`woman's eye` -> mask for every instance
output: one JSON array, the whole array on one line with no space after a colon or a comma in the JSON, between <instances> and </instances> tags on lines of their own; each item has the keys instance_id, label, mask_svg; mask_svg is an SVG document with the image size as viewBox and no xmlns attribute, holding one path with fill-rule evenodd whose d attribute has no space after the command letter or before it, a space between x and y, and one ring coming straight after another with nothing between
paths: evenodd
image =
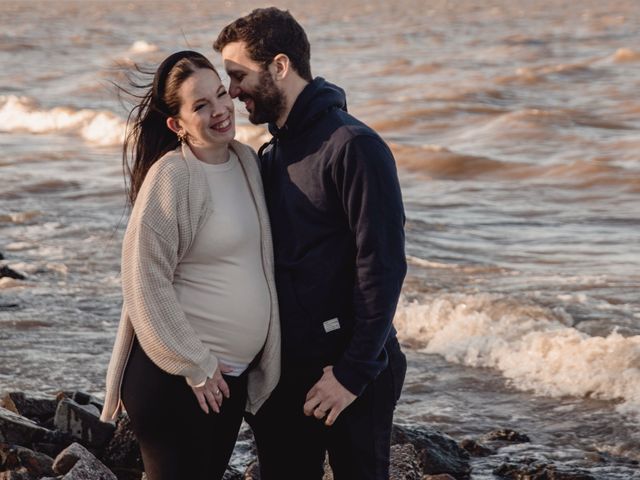
<instances>
[{"instance_id":1,"label":"woman's eye","mask_svg":"<svg viewBox=\"0 0 640 480\"><path fill-rule=\"evenodd\" d=\"M194 107L194 111L197 111L204 107L204 104L199 104L201 105L198 105Z\"/></svg>"},{"instance_id":2,"label":"woman's eye","mask_svg":"<svg viewBox=\"0 0 640 480\"><path fill-rule=\"evenodd\" d=\"M225 90L223 91L221 91L218 96L218 98L225 96L228 92Z\"/></svg>"}]
</instances>

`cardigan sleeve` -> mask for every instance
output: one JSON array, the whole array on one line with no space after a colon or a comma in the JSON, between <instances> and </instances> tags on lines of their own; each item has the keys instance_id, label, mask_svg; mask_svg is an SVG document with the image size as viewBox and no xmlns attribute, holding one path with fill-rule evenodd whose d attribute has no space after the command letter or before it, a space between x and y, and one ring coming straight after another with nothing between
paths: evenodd
<instances>
[{"instance_id":1,"label":"cardigan sleeve","mask_svg":"<svg viewBox=\"0 0 640 480\"><path fill-rule=\"evenodd\" d=\"M184 178L175 178L167 172L150 171L134 207L123 241L122 260L122 280L123 296L128 315L143 350L158 367L171 374L184 376L189 385L194 386L212 376L218 365L217 359L202 342L187 319L177 299L172 281L178 261L178 248L184 229L190 235L188 227L180 223L188 223L188 210L179 191L188 192L188 182L183 186Z\"/></svg>"}]
</instances>

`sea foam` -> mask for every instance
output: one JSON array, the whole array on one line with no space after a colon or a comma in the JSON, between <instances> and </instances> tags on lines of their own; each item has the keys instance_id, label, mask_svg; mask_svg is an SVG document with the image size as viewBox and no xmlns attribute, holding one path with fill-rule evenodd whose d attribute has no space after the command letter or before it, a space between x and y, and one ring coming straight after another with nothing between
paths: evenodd
<instances>
[{"instance_id":1,"label":"sea foam","mask_svg":"<svg viewBox=\"0 0 640 480\"><path fill-rule=\"evenodd\" d=\"M143 40L138 40L133 43L129 49L129 53L145 53L154 52L158 50L157 45L147 42Z\"/></svg>"},{"instance_id":2,"label":"sea foam","mask_svg":"<svg viewBox=\"0 0 640 480\"><path fill-rule=\"evenodd\" d=\"M124 137L124 120L112 112L103 110L77 109L62 106L49 109L42 109L36 100L28 97L0 96L0 131L11 132L52 133L76 133L90 143L104 146L121 144Z\"/></svg>"},{"instance_id":3,"label":"sea foam","mask_svg":"<svg viewBox=\"0 0 640 480\"><path fill-rule=\"evenodd\" d=\"M87 143L100 146L114 146L121 145L124 139L126 121L114 113L106 110L78 109L60 106L49 109L43 109L35 99L29 97L7 96L0 96L0 131L9 132L27 132L39 134L52 133L76 134L82 137ZM247 143L256 149L269 140L271 136L263 126L244 125L236 127L236 140Z\"/></svg>"},{"instance_id":4,"label":"sea foam","mask_svg":"<svg viewBox=\"0 0 640 480\"><path fill-rule=\"evenodd\" d=\"M562 309L550 309L504 297L486 294L466 295L440 295L428 303L406 302L399 306L394 322L401 340L427 353L439 354L448 361L473 367L486 367L498 369L514 387L548 396L575 396L620 401L619 409L640 416L640 336L625 337L614 331L605 337L591 336L573 327L571 317Z\"/></svg>"}]
</instances>

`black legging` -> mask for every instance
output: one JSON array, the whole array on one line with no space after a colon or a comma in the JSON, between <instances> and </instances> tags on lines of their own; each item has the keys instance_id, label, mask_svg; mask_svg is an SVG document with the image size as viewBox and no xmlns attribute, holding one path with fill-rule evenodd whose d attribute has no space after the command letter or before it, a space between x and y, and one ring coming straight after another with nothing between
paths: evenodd
<instances>
[{"instance_id":1,"label":"black legging","mask_svg":"<svg viewBox=\"0 0 640 480\"><path fill-rule=\"evenodd\" d=\"M246 399L247 372L239 377L224 376L230 390L230 398L223 400L220 413L211 412L207 415L202 411L192 390L183 377L168 374L155 365L144 352L136 339L127 365L122 386L122 399L141 449L146 475L149 480L216 480L222 478L233 450L241 423Z\"/></svg>"}]
</instances>

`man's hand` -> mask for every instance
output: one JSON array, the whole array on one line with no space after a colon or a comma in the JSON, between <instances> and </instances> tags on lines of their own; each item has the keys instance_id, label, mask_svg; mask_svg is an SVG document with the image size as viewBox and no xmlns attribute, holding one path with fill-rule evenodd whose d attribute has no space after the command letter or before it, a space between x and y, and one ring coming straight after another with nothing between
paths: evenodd
<instances>
[{"instance_id":1,"label":"man's hand","mask_svg":"<svg viewBox=\"0 0 640 480\"><path fill-rule=\"evenodd\" d=\"M331 426L343 410L354 401L357 397L338 382L333 373L332 366L330 365L323 368L324 373L320 379L308 392L304 406L304 413L308 416L312 415L316 418L322 420L326 415L325 425Z\"/></svg>"}]
</instances>

